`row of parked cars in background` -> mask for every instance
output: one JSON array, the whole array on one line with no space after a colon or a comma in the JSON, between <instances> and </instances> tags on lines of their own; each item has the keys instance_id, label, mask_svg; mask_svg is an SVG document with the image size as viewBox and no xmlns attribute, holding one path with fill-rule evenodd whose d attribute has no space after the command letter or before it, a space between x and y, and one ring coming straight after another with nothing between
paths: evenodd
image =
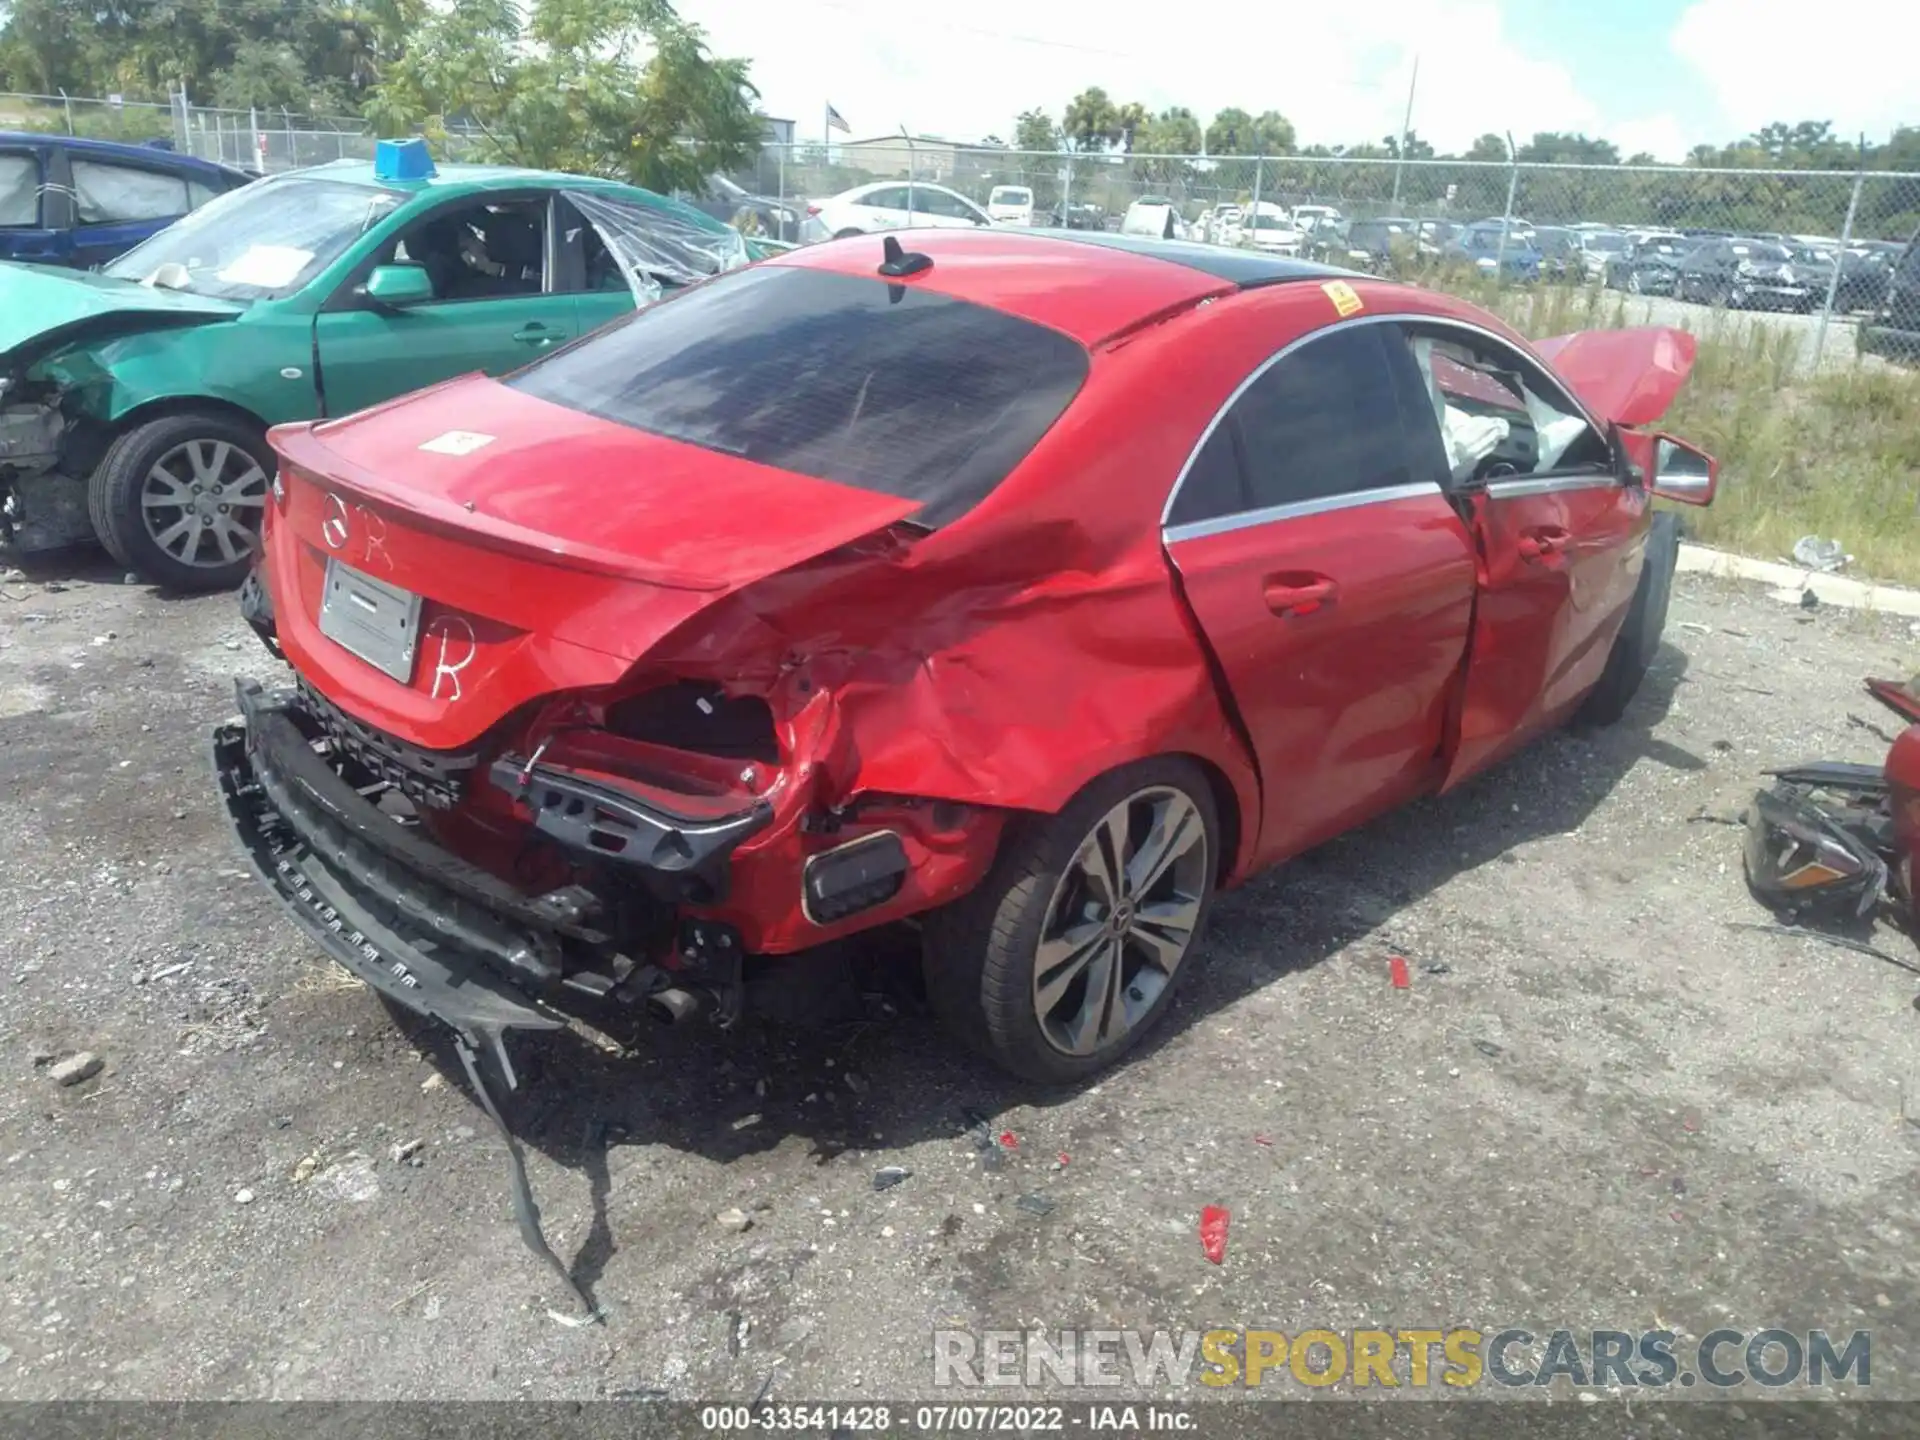
<instances>
[{"instance_id":1,"label":"row of parked cars in background","mask_svg":"<svg viewBox=\"0 0 1920 1440\"><path fill-rule=\"evenodd\" d=\"M873 183L809 205L798 238L811 241L910 225L1046 225L1202 242L1335 263L1383 275L1426 264L1451 261L1511 280L1593 283L1637 295L1663 296L1731 308L1810 312L1824 307L1830 292L1838 313L1888 308L1905 245L1895 242L1781 234L1737 234L1719 230L1627 228L1590 221L1547 226L1497 217L1468 222L1416 217L1346 218L1336 206L1258 201L1212 205L1189 219L1173 198L1145 194L1117 216L1087 202L1041 211L1030 186L995 185L983 207L955 189L926 182Z\"/></svg>"}]
</instances>

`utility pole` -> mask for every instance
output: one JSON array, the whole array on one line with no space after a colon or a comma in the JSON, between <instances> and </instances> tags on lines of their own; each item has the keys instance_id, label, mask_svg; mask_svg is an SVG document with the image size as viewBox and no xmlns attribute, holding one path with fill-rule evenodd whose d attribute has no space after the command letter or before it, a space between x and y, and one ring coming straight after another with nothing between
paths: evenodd
<instances>
[{"instance_id":1,"label":"utility pole","mask_svg":"<svg viewBox=\"0 0 1920 1440\"><path fill-rule=\"evenodd\" d=\"M1415 54L1394 174L1391 209L1397 213L1400 201L1402 172L1411 131L1411 118L1417 84L1419 64L1419 54Z\"/></svg>"}]
</instances>

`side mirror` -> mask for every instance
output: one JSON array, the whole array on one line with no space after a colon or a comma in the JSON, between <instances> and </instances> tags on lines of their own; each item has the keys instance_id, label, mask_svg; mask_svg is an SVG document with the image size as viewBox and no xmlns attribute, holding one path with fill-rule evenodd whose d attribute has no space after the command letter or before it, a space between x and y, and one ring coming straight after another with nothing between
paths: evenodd
<instances>
[{"instance_id":1,"label":"side mirror","mask_svg":"<svg viewBox=\"0 0 1920 1440\"><path fill-rule=\"evenodd\" d=\"M363 289L365 296L379 308L399 309L429 301L434 298L432 282L424 266L397 264L377 266L369 275Z\"/></svg>"},{"instance_id":2,"label":"side mirror","mask_svg":"<svg viewBox=\"0 0 1920 1440\"><path fill-rule=\"evenodd\" d=\"M1637 464L1650 448L1652 462L1648 484L1655 497L1702 507L1711 504L1717 489L1718 462L1698 447L1665 434L1632 437L1641 443L1631 447Z\"/></svg>"}]
</instances>

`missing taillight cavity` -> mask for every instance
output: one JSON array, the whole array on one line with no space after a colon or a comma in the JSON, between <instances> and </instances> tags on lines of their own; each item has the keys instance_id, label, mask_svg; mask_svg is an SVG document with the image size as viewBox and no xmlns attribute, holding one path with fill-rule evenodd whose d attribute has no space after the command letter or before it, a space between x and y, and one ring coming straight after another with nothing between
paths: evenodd
<instances>
[{"instance_id":1,"label":"missing taillight cavity","mask_svg":"<svg viewBox=\"0 0 1920 1440\"><path fill-rule=\"evenodd\" d=\"M708 755L773 764L779 761L779 748L771 709L764 700L753 696L729 697L717 686L681 680L609 705L605 717L606 728L614 735Z\"/></svg>"}]
</instances>

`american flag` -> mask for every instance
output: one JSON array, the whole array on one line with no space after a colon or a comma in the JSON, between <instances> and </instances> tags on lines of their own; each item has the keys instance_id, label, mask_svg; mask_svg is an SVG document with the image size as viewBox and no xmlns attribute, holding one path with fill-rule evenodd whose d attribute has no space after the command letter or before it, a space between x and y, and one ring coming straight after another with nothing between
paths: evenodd
<instances>
[{"instance_id":1,"label":"american flag","mask_svg":"<svg viewBox=\"0 0 1920 1440\"><path fill-rule=\"evenodd\" d=\"M850 127L836 109L829 103L826 109L826 123L830 129L836 129L844 133L851 133Z\"/></svg>"}]
</instances>

